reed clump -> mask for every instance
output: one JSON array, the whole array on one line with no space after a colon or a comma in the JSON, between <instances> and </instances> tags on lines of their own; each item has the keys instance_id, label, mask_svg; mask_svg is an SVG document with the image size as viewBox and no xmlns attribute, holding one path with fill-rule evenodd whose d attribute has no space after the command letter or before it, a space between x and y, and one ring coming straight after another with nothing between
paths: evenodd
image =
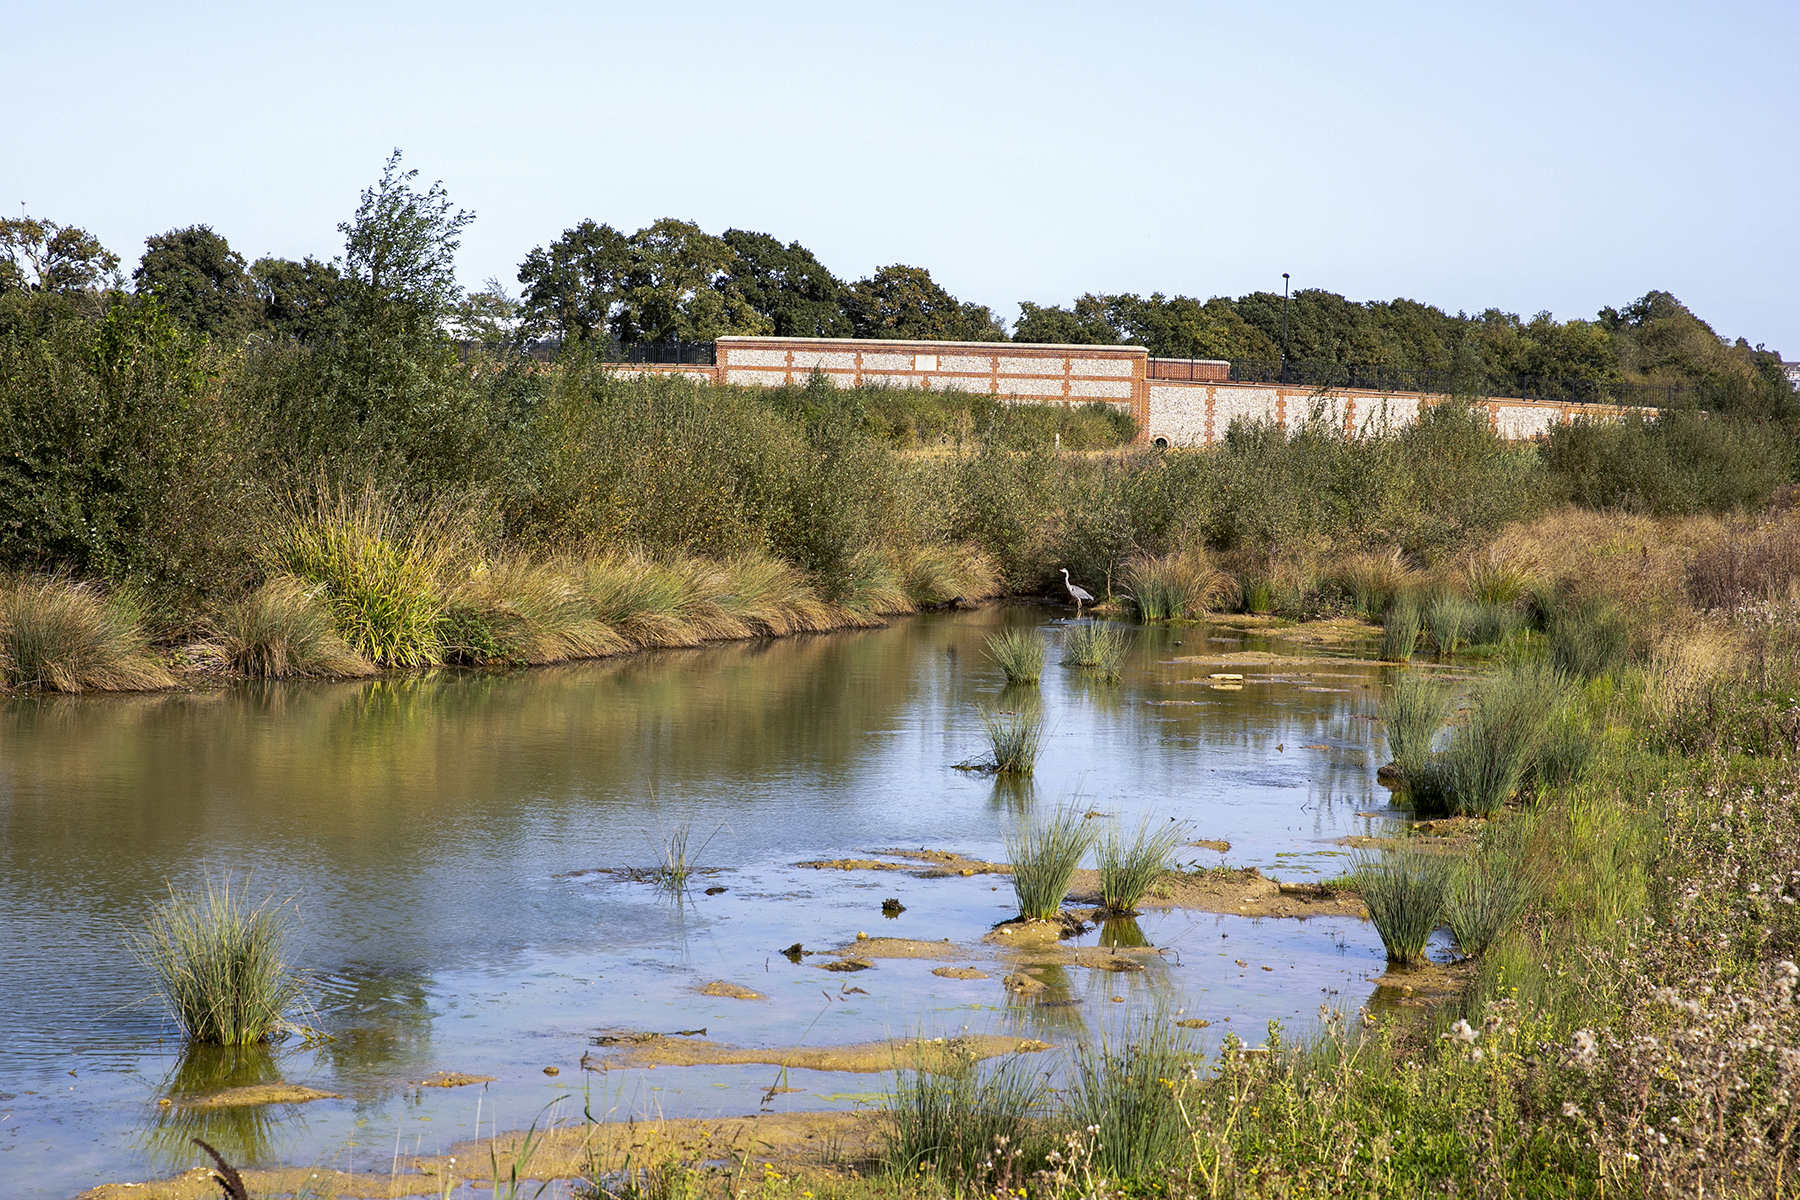
<instances>
[{"instance_id":1,"label":"reed clump","mask_svg":"<svg viewBox=\"0 0 1800 1200\"><path fill-rule=\"evenodd\" d=\"M1410 849L1400 849L1377 859L1364 860L1357 865L1356 876L1359 892L1378 931L1390 961L1407 964L1421 959L1429 938L1439 923L1455 866L1442 858Z\"/></svg>"},{"instance_id":2,"label":"reed clump","mask_svg":"<svg viewBox=\"0 0 1800 1200\"><path fill-rule=\"evenodd\" d=\"M286 962L282 951L292 918L292 907L269 898L249 908L227 879L217 884L209 880L203 891L182 892L174 890L131 941L137 958L149 970L170 1013L189 1041L227 1045L248 1045L276 1040L300 1027L292 1020L302 1001L302 981Z\"/></svg>"},{"instance_id":3,"label":"reed clump","mask_svg":"<svg viewBox=\"0 0 1800 1200\"><path fill-rule=\"evenodd\" d=\"M104 595L89 585L54 576L0 581L0 680L8 686L62 692L152 690L172 686L175 678L153 653L131 597L118 593Z\"/></svg>"},{"instance_id":4,"label":"reed clump","mask_svg":"<svg viewBox=\"0 0 1800 1200\"><path fill-rule=\"evenodd\" d=\"M1044 721L1041 709L1034 705L1022 705L1010 710L983 710L982 721L989 741L992 757L990 768L995 774L1012 777L1028 777L1034 773L1035 762L1041 751L1044 732Z\"/></svg>"},{"instance_id":5,"label":"reed clump","mask_svg":"<svg viewBox=\"0 0 1800 1200\"><path fill-rule=\"evenodd\" d=\"M1138 826L1128 841L1114 825L1098 840L1097 861L1103 907L1115 915L1133 915L1137 905L1159 878L1171 869L1176 848L1181 844L1182 832L1178 824L1166 821L1155 826L1147 816Z\"/></svg>"},{"instance_id":6,"label":"reed clump","mask_svg":"<svg viewBox=\"0 0 1800 1200\"><path fill-rule=\"evenodd\" d=\"M1008 684L1035 684L1039 682L1044 664L1045 653L1043 641L1033 630L1010 628L988 638L983 645L988 658L1001 668Z\"/></svg>"},{"instance_id":7,"label":"reed clump","mask_svg":"<svg viewBox=\"0 0 1800 1200\"><path fill-rule=\"evenodd\" d=\"M1417 600L1408 592L1395 598L1384 615L1380 658L1390 662L1408 662L1415 652L1423 624Z\"/></svg>"},{"instance_id":8,"label":"reed clump","mask_svg":"<svg viewBox=\"0 0 1800 1200\"><path fill-rule=\"evenodd\" d=\"M1020 1055L1008 1055L995 1064L982 1064L955 1038L929 1043L930 1058L942 1060L942 1070L898 1070L882 1115L885 1165L904 1178L931 1174L954 1195L990 1195L996 1175L1010 1175L1010 1182L1021 1183L1027 1171L1041 1164L1039 1115L1046 1101L1046 1079Z\"/></svg>"},{"instance_id":9,"label":"reed clump","mask_svg":"<svg viewBox=\"0 0 1800 1200\"><path fill-rule=\"evenodd\" d=\"M325 488L272 532L264 556L272 572L290 574L318 587L340 633L357 654L380 665L402 667L434 666L443 659L439 623L444 610L443 582L449 573L457 549L448 517L442 514L408 522L371 486L354 495Z\"/></svg>"},{"instance_id":10,"label":"reed clump","mask_svg":"<svg viewBox=\"0 0 1800 1200\"><path fill-rule=\"evenodd\" d=\"M1452 737L1444 757L1443 772L1450 811L1457 814L1487 817L1499 812L1524 784L1543 738L1566 692L1566 686L1555 673L1539 665L1510 666L1489 679L1477 692L1469 719Z\"/></svg>"},{"instance_id":11,"label":"reed clump","mask_svg":"<svg viewBox=\"0 0 1800 1200\"><path fill-rule=\"evenodd\" d=\"M522 559L505 559L479 568L451 592L439 631L446 661L535 665L614 654L629 647L627 640L600 618L574 571L559 562L537 563Z\"/></svg>"},{"instance_id":12,"label":"reed clump","mask_svg":"<svg viewBox=\"0 0 1800 1200\"><path fill-rule=\"evenodd\" d=\"M1209 612L1237 598L1237 586L1232 576L1215 565L1202 551L1191 550L1158 557L1140 554L1129 559L1125 566L1125 582L1130 591L1131 603L1139 619L1146 622L1196 620L1204 618Z\"/></svg>"},{"instance_id":13,"label":"reed clump","mask_svg":"<svg viewBox=\"0 0 1800 1200\"><path fill-rule=\"evenodd\" d=\"M1472 857L1457 870L1444 896L1443 917L1464 957L1480 957L1504 934L1530 899L1531 889L1517 862L1491 853L1482 853Z\"/></svg>"},{"instance_id":14,"label":"reed clump","mask_svg":"<svg viewBox=\"0 0 1800 1200\"><path fill-rule=\"evenodd\" d=\"M1476 622L1476 606L1463 596L1447 591L1436 596L1425 607L1422 615L1425 628L1429 631L1434 649L1441 656L1454 655L1467 643L1469 632Z\"/></svg>"},{"instance_id":15,"label":"reed clump","mask_svg":"<svg viewBox=\"0 0 1800 1200\"><path fill-rule=\"evenodd\" d=\"M1078 1041L1063 1115L1071 1124L1091 1134L1092 1166L1112 1179L1145 1179L1178 1158L1191 1145L1177 1090L1178 1082L1190 1079L1190 1058L1169 1015L1153 1011L1137 1018L1118 1031L1102 1030L1098 1038Z\"/></svg>"},{"instance_id":16,"label":"reed clump","mask_svg":"<svg viewBox=\"0 0 1800 1200\"><path fill-rule=\"evenodd\" d=\"M1049 920L1056 918L1081 860L1094 845L1094 835L1079 812L1068 806L1058 807L1049 820L1021 825L1008 835L1006 843L1009 860L1013 868L1012 881L1021 916L1026 919Z\"/></svg>"},{"instance_id":17,"label":"reed clump","mask_svg":"<svg viewBox=\"0 0 1800 1200\"><path fill-rule=\"evenodd\" d=\"M1131 642L1130 636L1124 629L1100 622L1088 622L1073 626L1064 634L1062 665L1076 667L1098 678L1110 681L1118 679Z\"/></svg>"},{"instance_id":18,"label":"reed clump","mask_svg":"<svg viewBox=\"0 0 1800 1200\"><path fill-rule=\"evenodd\" d=\"M212 622L212 646L226 669L251 678L349 678L369 675L375 669L342 638L317 586L284 574L268 580L257 589L222 608Z\"/></svg>"},{"instance_id":19,"label":"reed clump","mask_svg":"<svg viewBox=\"0 0 1800 1200\"><path fill-rule=\"evenodd\" d=\"M1365 553L1354 555L1342 562L1337 571L1341 587L1346 591L1357 613L1371 620L1383 618L1394 604L1411 586L1415 575L1407 566L1398 547L1383 553Z\"/></svg>"},{"instance_id":20,"label":"reed clump","mask_svg":"<svg viewBox=\"0 0 1800 1200\"><path fill-rule=\"evenodd\" d=\"M1388 746L1390 759L1404 779L1419 779L1431 762L1433 743L1449 717L1451 694L1448 688L1432 682L1424 676L1411 670L1398 673L1380 703L1379 712Z\"/></svg>"}]
</instances>

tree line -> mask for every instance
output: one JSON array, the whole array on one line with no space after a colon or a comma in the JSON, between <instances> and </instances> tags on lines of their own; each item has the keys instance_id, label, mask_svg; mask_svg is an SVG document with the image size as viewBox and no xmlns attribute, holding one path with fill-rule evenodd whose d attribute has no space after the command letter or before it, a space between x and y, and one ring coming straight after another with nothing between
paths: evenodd
<instances>
[{"instance_id":1,"label":"tree line","mask_svg":"<svg viewBox=\"0 0 1800 1200\"><path fill-rule=\"evenodd\" d=\"M518 270L516 294L497 279L466 295L456 285L453 263L462 230L474 216L452 206L440 183L420 189L395 152L353 221L343 223L344 250L332 259L262 257L250 263L209 225L197 224L151 237L127 283L118 257L80 228L27 218L0 220L0 322L17 322L4 297L47 293L95 311L116 295L153 296L182 324L219 342L274 336L303 344L366 340L386 322L405 318L491 348L539 344L605 348L672 341L707 342L726 334L1143 345L1155 356L1272 363L1283 358L1284 304L1280 293L1256 292L1234 298L1087 293L1066 304L1023 303L1011 326L987 306L958 300L922 267L894 263L852 283L837 276L802 244L736 228L714 235L689 222L666 217L630 234L590 218L529 253ZM1285 304L1286 361L1310 367L1431 374L1482 385L1524 378L1576 382L1604 390L1628 383L1704 392L1708 406L1774 416L1794 403L1778 352L1725 338L1668 292L1656 291L1588 319L1557 320L1545 311L1527 319L1493 308L1472 316L1405 299L1357 302L1323 289L1300 289Z\"/></svg>"}]
</instances>

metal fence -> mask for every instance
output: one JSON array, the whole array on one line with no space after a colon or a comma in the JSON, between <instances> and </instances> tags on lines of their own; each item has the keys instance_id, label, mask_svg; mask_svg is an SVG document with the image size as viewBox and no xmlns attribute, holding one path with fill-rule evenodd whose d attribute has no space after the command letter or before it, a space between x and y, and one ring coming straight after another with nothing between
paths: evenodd
<instances>
[{"instance_id":1,"label":"metal fence","mask_svg":"<svg viewBox=\"0 0 1800 1200\"><path fill-rule=\"evenodd\" d=\"M716 342L675 341L648 343L634 343L622 346L615 344L606 356L609 361L634 364L689 365L716 366Z\"/></svg>"},{"instance_id":2,"label":"metal fence","mask_svg":"<svg viewBox=\"0 0 1800 1200\"><path fill-rule=\"evenodd\" d=\"M1694 387L1496 374L1483 371L1434 371L1339 363L1317 364L1231 360L1230 382L1281 383L1295 387L1320 388L1350 388L1394 392L1413 392L1648 407L1668 407L1697 398Z\"/></svg>"}]
</instances>

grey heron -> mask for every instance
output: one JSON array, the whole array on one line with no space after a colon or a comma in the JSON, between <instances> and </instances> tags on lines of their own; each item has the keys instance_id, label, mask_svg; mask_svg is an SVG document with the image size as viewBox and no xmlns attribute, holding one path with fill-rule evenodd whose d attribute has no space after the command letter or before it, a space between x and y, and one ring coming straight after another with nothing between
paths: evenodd
<instances>
[{"instance_id":1,"label":"grey heron","mask_svg":"<svg viewBox=\"0 0 1800 1200\"><path fill-rule=\"evenodd\" d=\"M1061 569L1065 582L1065 587L1077 605L1077 615L1079 615L1083 605L1094 601L1094 596L1078 585L1072 584L1067 567Z\"/></svg>"}]
</instances>

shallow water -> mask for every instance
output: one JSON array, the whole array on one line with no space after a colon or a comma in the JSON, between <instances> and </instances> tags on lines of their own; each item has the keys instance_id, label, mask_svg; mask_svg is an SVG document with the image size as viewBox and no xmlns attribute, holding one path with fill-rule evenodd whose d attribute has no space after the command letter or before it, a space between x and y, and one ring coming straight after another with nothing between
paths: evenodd
<instances>
[{"instance_id":1,"label":"shallow water","mask_svg":"<svg viewBox=\"0 0 1800 1200\"><path fill-rule=\"evenodd\" d=\"M994 859L1019 815L1070 800L1134 825L1143 813L1183 820L1194 836L1230 840L1231 852L1183 851L1201 864L1259 865L1288 879L1339 873L1349 864L1336 840L1386 823L1387 791L1377 786L1379 669L1344 665L1330 678L1213 689L1206 668L1170 659L1260 645L1223 629L1140 630L1120 685L1096 685L1055 664L1059 623L1047 609L1016 606L905 619L884 630L727 645L510 674L455 673L344 684L247 685L212 694L0 701L0 895L9 951L0 961L0 1172L9 1195L66 1196L98 1182L145 1179L196 1165L187 1136L209 1136L235 1161L388 1170L395 1152L438 1151L482 1128L521 1128L559 1094L578 1115L588 1086L595 1113L689 1115L756 1112L776 1067L675 1067L585 1074L579 1060L598 1032L707 1028L712 1039L742 1046L832 1045L916 1032L1011 1031L1062 1044L1156 1008L1212 1019L1194 1042L1231 1030L1256 1043L1271 1018L1303 1032L1323 1002L1352 1010L1369 999L1383 960L1374 929L1354 919L1259 920L1175 911L1144 916L1140 934L1170 953L1140 974L1068 969L1059 1006L1009 1004L999 981L934 978L932 960L889 960L851 975L788 962L781 946L837 947L859 932L969 943L1014 912L1005 879L807 870L795 862L924 845ZM292 960L320 972L315 1023L336 1038L317 1049L181 1056L123 939L167 891L251 868L253 892L296 898ZM1052 643L1040 692L1050 728L1033 786L1020 790L954 767L984 751L979 708L1010 700L979 646L1006 623L1035 627ZM686 819L711 875L683 901L591 868L653 864L657 839ZM345 1099L220 1114L158 1108L158 1097L278 1078L340 1093ZM884 1075L791 1071L773 1109L844 1107L876 1098ZM439 1069L497 1076L486 1088L420 1089L410 1084ZM695 994L714 978L750 986L770 999L744 1002ZM890 895L907 906L896 920L879 912Z\"/></svg>"}]
</instances>

